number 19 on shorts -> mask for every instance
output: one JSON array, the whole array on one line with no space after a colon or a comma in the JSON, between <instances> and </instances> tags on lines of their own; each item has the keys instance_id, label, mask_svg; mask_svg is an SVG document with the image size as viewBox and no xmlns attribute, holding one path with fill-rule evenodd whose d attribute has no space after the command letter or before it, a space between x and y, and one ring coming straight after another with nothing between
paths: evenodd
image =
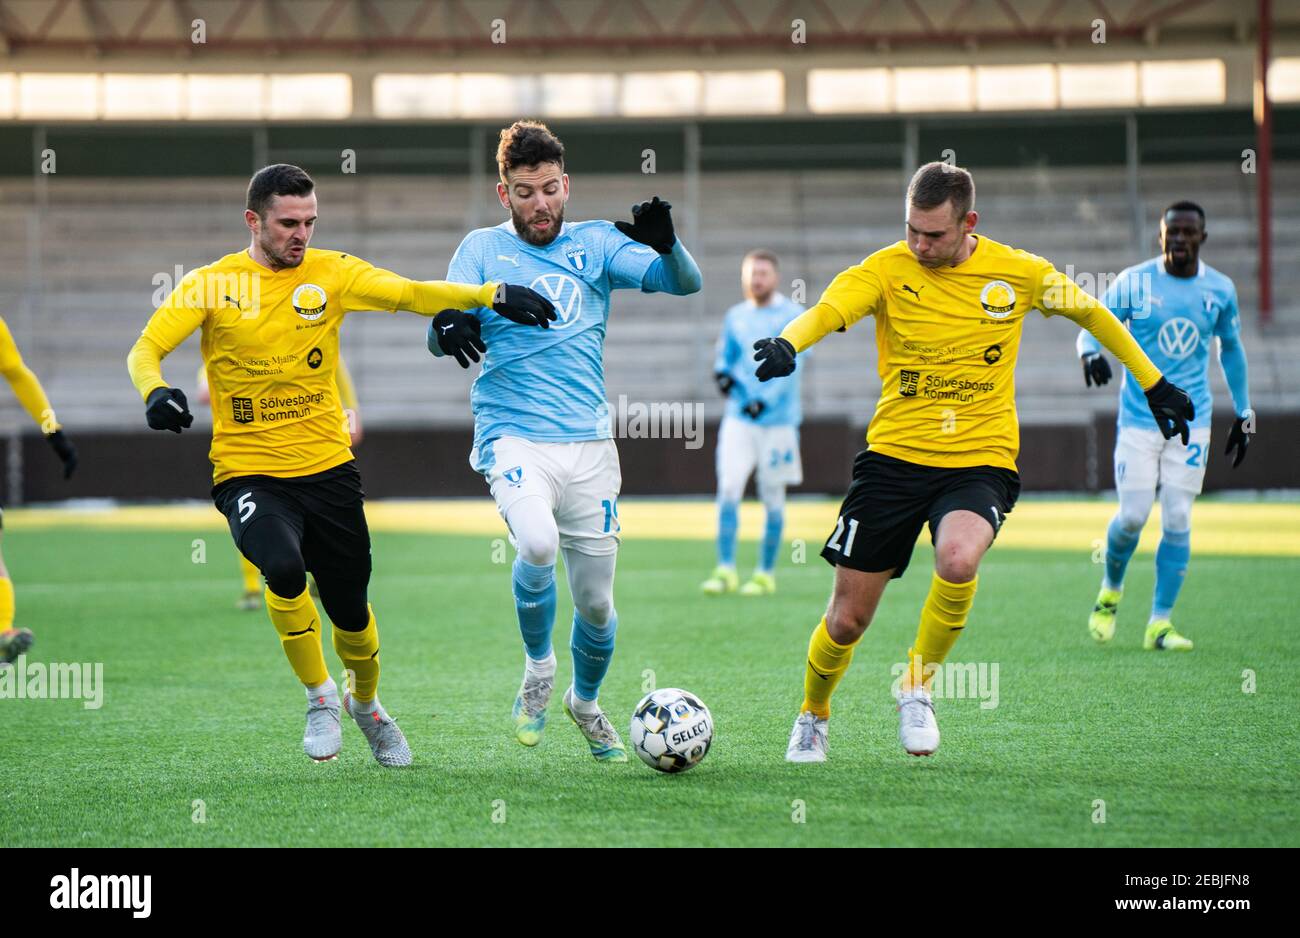
<instances>
[{"instance_id":1,"label":"number 19 on shorts","mask_svg":"<svg viewBox=\"0 0 1300 938\"><path fill-rule=\"evenodd\" d=\"M618 518L617 504L616 500L605 499L601 502L604 512L604 520L603 533L618 533L620 529Z\"/></svg>"}]
</instances>

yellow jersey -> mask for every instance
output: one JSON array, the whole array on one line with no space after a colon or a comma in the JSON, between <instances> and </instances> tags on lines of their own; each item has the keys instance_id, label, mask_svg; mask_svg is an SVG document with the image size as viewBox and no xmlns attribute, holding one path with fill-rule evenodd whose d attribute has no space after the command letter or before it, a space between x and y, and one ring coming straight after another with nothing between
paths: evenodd
<instances>
[{"instance_id":1,"label":"yellow jersey","mask_svg":"<svg viewBox=\"0 0 1300 938\"><path fill-rule=\"evenodd\" d=\"M790 323L781 334L801 352L832 331L846 329L867 316L874 316L881 394L867 433L869 449L905 461L933 467L996 466L1015 470L1019 446L1019 430L1015 402L1014 373L1025 315L1035 309L1048 316L1062 314L1092 332L1131 371L1145 390L1162 376L1116 317L1100 302L1075 285L1043 258L980 236L969 258L957 265L929 269L918 262L903 240L883 249L838 275L825 291L818 304Z\"/></svg>"},{"instance_id":2,"label":"yellow jersey","mask_svg":"<svg viewBox=\"0 0 1300 938\"><path fill-rule=\"evenodd\" d=\"M430 317L445 308L491 307L496 283L473 285L408 280L347 253L309 248L299 266L274 272L256 262L245 249L187 275L150 318L127 361L132 379L144 400L154 389L167 386L159 362L197 329L201 329L201 353L209 381L213 431L210 454L215 484L231 477L254 474L291 478L324 471L352 459L347 420L338 394L339 330L346 313L363 310L395 311L401 308Z\"/></svg>"}]
</instances>

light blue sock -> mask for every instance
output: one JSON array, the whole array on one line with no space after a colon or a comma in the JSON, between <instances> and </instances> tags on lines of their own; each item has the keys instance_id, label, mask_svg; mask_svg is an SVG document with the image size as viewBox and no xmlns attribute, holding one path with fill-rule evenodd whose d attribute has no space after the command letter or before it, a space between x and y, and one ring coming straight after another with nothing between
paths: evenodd
<instances>
[{"instance_id":1,"label":"light blue sock","mask_svg":"<svg viewBox=\"0 0 1300 938\"><path fill-rule=\"evenodd\" d=\"M773 571L777 556L780 548L784 521L783 510L767 510L765 528L761 548L759 569L763 572L769 573Z\"/></svg>"},{"instance_id":2,"label":"light blue sock","mask_svg":"<svg viewBox=\"0 0 1300 938\"><path fill-rule=\"evenodd\" d=\"M548 565L534 565L516 556L513 567L512 583L520 629L528 655L535 660L547 659L552 649L551 636L554 624L556 608L556 586L553 563Z\"/></svg>"},{"instance_id":3,"label":"light blue sock","mask_svg":"<svg viewBox=\"0 0 1300 938\"><path fill-rule=\"evenodd\" d=\"M1110 523L1107 533L1107 541L1105 571L1106 585L1116 590L1122 587L1127 566L1140 539L1141 529L1129 532L1120 523L1117 515Z\"/></svg>"},{"instance_id":4,"label":"light blue sock","mask_svg":"<svg viewBox=\"0 0 1300 938\"><path fill-rule=\"evenodd\" d=\"M575 610L571 638L571 648L574 665L574 689L577 696L586 701L597 700L600 685L608 669L614 648L617 625L617 614L612 612L609 621L603 626L594 625L586 620Z\"/></svg>"},{"instance_id":5,"label":"light blue sock","mask_svg":"<svg viewBox=\"0 0 1300 938\"><path fill-rule=\"evenodd\" d=\"M720 502L718 512L718 526L717 547L718 565L735 567L735 555L738 531L738 502Z\"/></svg>"},{"instance_id":6,"label":"light blue sock","mask_svg":"<svg viewBox=\"0 0 1300 938\"><path fill-rule=\"evenodd\" d=\"M1190 531L1174 532L1164 530L1156 554L1156 582L1152 610L1152 618L1169 618L1183 582L1190 557Z\"/></svg>"}]
</instances>

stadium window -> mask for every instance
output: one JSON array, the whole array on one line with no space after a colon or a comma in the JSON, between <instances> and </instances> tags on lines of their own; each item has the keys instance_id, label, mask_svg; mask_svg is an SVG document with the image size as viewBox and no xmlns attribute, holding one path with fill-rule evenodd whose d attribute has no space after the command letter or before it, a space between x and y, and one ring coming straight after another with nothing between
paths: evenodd
<instances>
[{"instance_id":1,"label":"stadium window","mask_svg":"<svg viewBox=\"0 0 1300 938\"><path fill-rule=\"evenodd\" d=\"M376 116L382 118L450 118L456 116L457 87L458 77L454 74L394 74L383 73L376 76L372 85L373 108Z\"/></svg>"},{"instance_id":2,"label":"stadium window","mask_svg":"<svg viewBox=\"0 0 1300 938\"><path fill-rule=\"evenodd\" d=\"M886 68L865 69L811 69L808 74L807 85L807 102L809 110L815 113L864 113L889 111L891 98L890 73Z\"/></svg>"},{"instance_id":3,"label":"stadium window","mask_svg":"<svg viewBox=\"0 0 1300 938\"><path fill-rule=\"evenodd\" d=\"M103 75L103 117L107 119L180 119L184 113L183 77L179 74L110 74Z\"/></svg>"},{"instance_id":4,"label":"stadium window","mask_svg":"<svg viewBox=\"0 0 1300 938\"><path fill-rule=\"evenodd\" d=\"M980 66L975 69L975 79L977 107L982 110L1012 110L1054 108L1057 104L1056 69L1050 64L1028 65Z\"/></svg>"},{"instance_id":5,"label":"stadium window","mask_svg":"<svg viewBox=\"0 0 1300 938\"><path fill-rule=\"evenodd\" d=\"M458 76L451 73L429 74L385 74L375 76L372 86L372 104L375 115L381 118L453 118L457 113Z\"/></svg>"},{"instance_id":6,"label":"stadium window","mask_svg":"<svg viewBox=\"0 0 1300 938\"><path fill-rule=\"evenodd\" d=\"M1058 66L1058 73L1060 104L1064 107L1111 107L1136 105L1138 101L1138 71L1136 62L1117 62L1092 64L1062 64Z\"/></svg>"},{"instance_id":7,"label":"stadium window","mask_svg":"<svg viewBox=\"0 0 1300 938\"><path fill-rule=\"evenodd\" d=\"M703 72L704 113L709 114L779 114L785 110L783 74L778 70L751 70L745 71Z\"/></svg>"},{"instance_id":8,"label":"stadium window","mask_svg":"<svg viewBox=\"0 0 1300 938\"><path fill-rule=\"evenodd\" d=\"M0 118L11 118L15 116L16 110L16 76L12 73L0 73Z\"/></svg>"},{"instance_id":9,"label":"stadium window","mask_svg":"<svg viewBox=\"0 0 1300 938\"><path fill-rule=\"evenodd\" d=\"M894 68L894 103L896 111L915 112L953 110L968 110L972 108L972 69L966 66L928 68Z\"/></svg>"},{"instance_id":10,"label":"stadium window","mask_svg":"<svg viewBox=\"0 0 1300 938\"><path fill-rule=\"evenodd\" d=\"M321 73L317 74L273 74L269 76L269 116L274 119L344 119L350 116L352 111L351 88L351 76L344 73Z\"/></svg>"},{"instance_id":11,"label":"stadium window","mask_svg":"<svg viewBox=\"0 0 1300 938\"><path fill-rule=\"evenodd\" d=\"M1270 97L1279 102L1300 102L1300 57L1284 57L1271 60L1268 77L1268 86Z\"/></svg>"},{"instance_id":12,"label":"stadium window","mask_svg":"<svg viewBox=\"0 0 1300 938\"><path fill-rule=\"evenodd\" d=\"M495 116L508 116L536 111L536 83L534 77L497 73L461 73L458 78L456 97L457 115L464 117Z\"/></svg>"},{"instance_id":13,"label":"stadium window","mask_svg":"<svg viewBox=\"0 0 1300 938\"><path fill-rule=\"evenodd\" d=\"M185 113L189 119L203 120L242 119L261 119L267 116L266 76L258 74L190 74L185 83L186 102Z\"/></svg>"},{"instance_id":14,"label":"stadium window","mask_svg":"<svg viewBox=\"0 0 1300 938\"><path fill-rule=\"evenodd\" d=\"M96 119L100 112L100 76L92 73L25 73L18 76L18 117L22 119Z\"/></svg>"},{"instance_id":15,"label":"stadium window","mask_svg":"<svg viewBox=\"0 0 1300 938\"><path fill-rule=\"evenodd\" d=\"M620 112L628 116L665 116L694 114L699 112L701 95L701 75L694 71L677 71L673 72L632 72L623 75L620 97Z\"/></svg>"},{"instance_id":16,"label":"stadium window","mask_svg":"<svg viewBox=\"0 0 1300 938\"><path fill-rule=\"evenodd\" d=\"M1226 100L1225 67L1222 59L1201 59L1197 60L1155 61L1141 63L1141 97L1143 105L1221 104Z\"/></svg>"},{"instance_id":17,"label":"stadium window","mask_svg":"<svg viewBox=\"0 0 1300 938\"><path fill-rule=\"evenodd\" d=\"M549 117L580 117L610 116L618 114L619 85L617 76L597 73L555 73L542 75L540 81L540 112Z\"/></svg>"}]
</instances>

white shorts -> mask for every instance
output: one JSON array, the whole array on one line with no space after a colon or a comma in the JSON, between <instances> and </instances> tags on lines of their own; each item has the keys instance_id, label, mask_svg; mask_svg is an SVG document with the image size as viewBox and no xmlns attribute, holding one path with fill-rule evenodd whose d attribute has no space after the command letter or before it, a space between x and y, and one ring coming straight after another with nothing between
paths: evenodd
<instances>
[{"instance_id":1,"label":"white shorts","mask_svg":"<svg viewBox=\"0 0 1300 938\"><path fill-rule=\"evenodd\" d=\"M1154 491L1159 484L1200 494L1202 488L1209 454L1210 428L1191 428L1187 447L1178 436L1166 440L1158 430L1120 427L1114 455L1116 489L1122 490Z\"/></svg>"},{"instance_id":2,"label":"white shorts","mask_svg":"<svg viewBox=\"0 0 1300 938\"><path fill-rule=\"evenodd\" d=\"M619 544L619 524L617 514L617 498L621 489L621 472L616 445L612 439L566 443L539 443L513 437L502 437L492 442L489 466L483 472L503 520L511 506L524 497L535 496L543 498L555 516L561 548L573 548L592 555L615 554Z\"/></svg>"},{"instance_id":3,"label":"white shorts","mask_svg":"<svg viewBox=\"0 0 1300 938\"><path fill-rule=\"evenodd\" d=\"M792 425L762 426L747 421L725 416L720 426L716 457L716 469L719 488L723 491L742 492L750 475L757 469L759 488L801 485L802 475L798 428Z\"/></svg>"}]
</instances>

